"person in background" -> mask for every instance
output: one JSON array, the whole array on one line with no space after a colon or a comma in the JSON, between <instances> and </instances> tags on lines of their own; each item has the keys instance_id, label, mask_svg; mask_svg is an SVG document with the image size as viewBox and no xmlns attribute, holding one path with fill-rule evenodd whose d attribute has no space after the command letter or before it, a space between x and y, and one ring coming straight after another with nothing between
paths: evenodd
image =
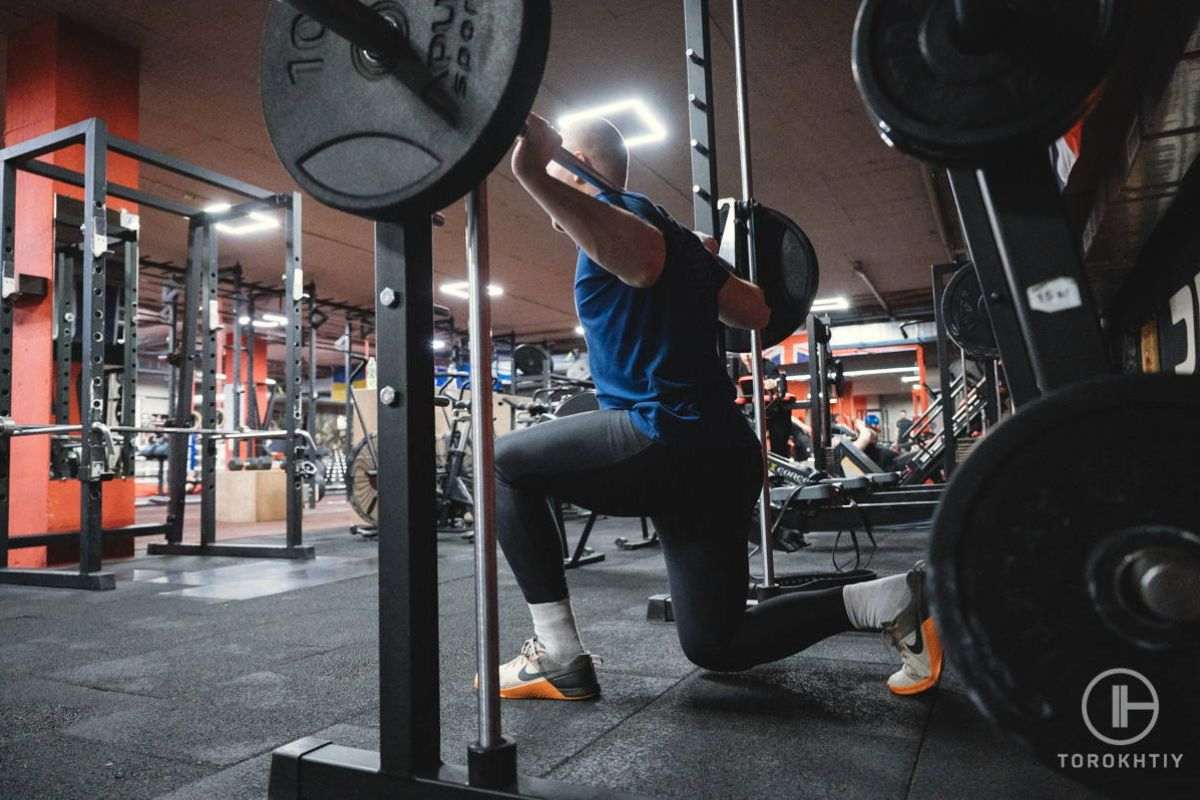
<instances>
[{"instance_id":1,"label":"person in background","mask_svg":"<svg viewBox=\"0 0 1200 800\"><path fill-rule=\"evenodd\" d=\"M902 449L908 444L907 440L907 436L913 424L913 420L909 418L906 410L902 410L896 424L896 429L897 433L896 442L897 446Z\"/></svg>"}]
</instances>

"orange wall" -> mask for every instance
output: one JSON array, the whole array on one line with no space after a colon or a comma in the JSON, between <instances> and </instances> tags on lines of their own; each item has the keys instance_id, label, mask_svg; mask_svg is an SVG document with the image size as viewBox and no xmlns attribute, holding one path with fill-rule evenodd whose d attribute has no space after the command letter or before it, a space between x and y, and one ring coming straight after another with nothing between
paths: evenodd
<instances>
[{"instance_id":1,"label":"orange wall","mask_svg":"<svg viewBox=\"0 0 1200 800\"><path fill-rule=\"evenodd\" d=\"M47 17L8 37L4 143L8 146L94 116L103 118L115 135L137 139L139 62L138 52L59 17ZM78 529L78 482L49 481L49 439L32 436L12 441L10 526L13 535ZM52 339L53 287L41 301L17 306L13 336L13 418L23 423L50 422L53 378ZM81 198L82 190L21 173L18 182L17 225L15 252L17 272L53 278L53 196L57 192ZM115 481L104 487L106 526L133 522L133 490ZM108 180L134 186L138 184L138 165L125 157L109 159ZM44 566L47 562L46 548L15 550L10 559L13 566ZM55 153L46 160L77 171L82 168L83 148L76 147ZM136 210L133 205L119 200L116 206ZM119 544L132 553L132 540Z\"/></svg>"},{"instance_id":2,"label":"orange wall","mask_svg":"<svg viewBox=\"0 0 1200 800\"><path fill-rule=\"evenodd\" d=\"M269 392L264 383L268 373L267 340L262 337L256 337L254 352L254 373L253 380L260 414L265 411ZM243 352L240 364L240 383L243 390L240 417L241 424L246 427L253 428L254 424L249 418L249 402L248 361L246 352ZM233 335L232 330L227 330L223 337L223 343L218 352L218 356L228 369L222 370L228 377L219 386L232 385L234 378ZM227 444L229 457L244 457L249 455L252 446L249 442L240 440ZM245 347L245 340L243 331L243 347Z\"/></svg>"}]
</instances>

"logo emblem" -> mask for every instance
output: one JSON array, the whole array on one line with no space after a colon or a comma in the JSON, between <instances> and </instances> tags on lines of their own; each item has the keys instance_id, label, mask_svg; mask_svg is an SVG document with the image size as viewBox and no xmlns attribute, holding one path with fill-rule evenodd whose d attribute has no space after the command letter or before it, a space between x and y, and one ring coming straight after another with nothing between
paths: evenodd
<instances>
[{"instance_id":1,"label":"logo emblem","mask_svg":"<svg viewBox=\"0 0 1200 800\"><path fill-rule=\"evenodd\" d=\"M1159 698L1153 685L1142 673L1126 668L1114 668L1103 672L1093 678L1084 691L1081 704L1083 720L1091 734L1100 741L1113 746L1127 746L1142 740L1153 730L1159 715Z\"/></svg>"}]
</instances>

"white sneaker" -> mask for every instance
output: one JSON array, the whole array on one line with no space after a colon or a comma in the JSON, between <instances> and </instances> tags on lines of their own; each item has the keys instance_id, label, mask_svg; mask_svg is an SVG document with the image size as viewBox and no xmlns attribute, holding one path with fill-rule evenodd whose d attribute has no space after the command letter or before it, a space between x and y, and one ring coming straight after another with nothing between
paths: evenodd
<instances>
[{"instance_id":1,"label":"white sneaker","mask_svg":"<svg viewBox=\"0 0 1200 800\"><path fill-rule=\"evenodd\" d=\"M556 663L547 653L540 641L535 637L525 641L519 656L499 666L500 696L507 699L587 700L599 696L600 689L594 667L594 657L588 653L579 654L565 664Z\"/></svg>"},{"instance_id":2,"label":"white sneaker","mask_svg":"<svg viewBox=\"0 0 1200 800\"><path fill-rule=\"evenodd\" d=\"M930 615L925 590L925 562L918 562L906 576L911 595L910 604L894 621L883 626L885 639L900 652L902 667L890 676L887 683L889 688L894 694L906 696L920 694L935 687L940 680L943 663L943 650L934 621Z\"/></svg>"}]
</instances>

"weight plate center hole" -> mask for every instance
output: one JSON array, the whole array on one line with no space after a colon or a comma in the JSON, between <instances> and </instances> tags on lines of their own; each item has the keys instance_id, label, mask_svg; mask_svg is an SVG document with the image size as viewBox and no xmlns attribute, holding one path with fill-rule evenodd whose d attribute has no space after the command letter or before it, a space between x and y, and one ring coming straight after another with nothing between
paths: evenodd
<instances>
[{"instance_id":1,"label":"weight plate center hole","mask_svg":"<svg viewBox=\"0 0 1200 800\"><path fill-rule=\"evenodd\" d=\"M390 74L394 66L394 62L384 54L351 45L352 59L355 67L360 74L371 80L378 80ZM404 41L408 39L409 31L408 21L401 8L391 0L386 0L371 7L396 31L397 40Z\"/></svg>"}]
</instances>

